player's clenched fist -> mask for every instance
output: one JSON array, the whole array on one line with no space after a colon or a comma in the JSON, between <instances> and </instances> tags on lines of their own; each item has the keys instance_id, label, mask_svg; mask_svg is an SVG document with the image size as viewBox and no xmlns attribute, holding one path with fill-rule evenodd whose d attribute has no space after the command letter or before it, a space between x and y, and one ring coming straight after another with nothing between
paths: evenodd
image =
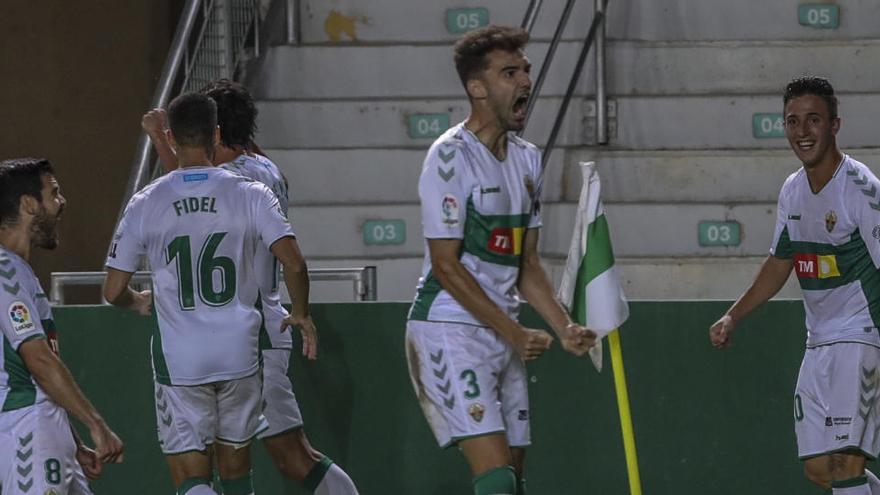
<instances>
[{"instance_id":1,"label":"player's clenched fist","mask_svg":"<svg viewBox=\"0 0 880 495\"><path fill-rule=\"evenodd\" d=\"M514 347L520 356L527 361L536 359L542 355L550 346L554 339L548 333L541 330L523 328L521 332L517 334L513 343Z\"/></svg>"},{"instance_id":2,"label":"player's clenched fist","mask_svg":"<svg viewBox=\"0 0 880 495\"><path fill-rule=\"evenodd\" d=\"M717 348L727 348L730 344L730 337L735 327L735 323L730 315L725 315L711 326L709 332L710 340L713 346Z\"/></svg>"},{"instance_id":3,"label":"player's clenched fist","mask_svg":"<svg viewBox=\"0 0 880 495\"><path fill-rule=\"evenodd\" d=\"M166 111L161 108L155 108L143 115L141 124L144 131L150 134L155 134L164 132L166 128Z\"/></svg>"},{"instance_id":4,"label":"player's clenched fist","mask_svg":"<svg viewBox=\"0 0 880 495\"><path fill-rule=\"evenodd\" d=\"M117 435L103 422L100 422L90 429L90 435L95 445L95 452L98 459L104 463L121 463L123 460L124 445Z\"/></svg>"},{"instance_id":5,"label":"player's clenched fist","mask_svg":"<svg viewBox=\"0 0 880 495\"><path fill-rule=\"evenodd\" d=\"M564 350L579 357L584 355L591 348L596 345L596 333L581 325L571 323L558 332L561 344Z\"/></svg>"}]
</instances>

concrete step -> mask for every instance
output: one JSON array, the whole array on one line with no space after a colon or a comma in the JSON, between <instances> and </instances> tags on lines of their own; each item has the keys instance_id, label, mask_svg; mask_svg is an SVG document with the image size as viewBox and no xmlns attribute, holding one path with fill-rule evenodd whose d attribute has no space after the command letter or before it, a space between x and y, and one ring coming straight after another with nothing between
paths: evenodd
<instances>
[{"instance_id":1,"label":"concrete step","mask_svg":"<svg viewBox=\"0 0 880 495\"><path fill-rule=\"evenodd\" d=\"M621 276L622 285L629 300L673 299L678 300L714 299L734 300L746 289L756 275L765 257L699 258L630 258L618 256L616 260ZM411 301L422 266L422 256L379 259L309 260L309 267L360 267L370 265L377 266L378 294L379 301ZM310 297L313 302L344 302L354 300L352 283L348 282L313 282ZM545 258L543 264L552 281L554 287L558 287L563 273L565 259ZM801 293L795 278L791 277L776 297L801 299Z\"/></svg>"},{"instance_id":2,"label":"concrete step","mask_svg":"<svg viewBox=\"0 0 880 495\"><path fill-rule=\"evenodd\" d=\"M699 204L687 203L640 204L636 203L605 203L616 254L627 257L709 257L760 256L768 253L775 221L775 203L736 204L732 205L713 203ZM309 258L330 260L355 258L376 259L420 256L424 249L419 208L417 204L377 206L299 206L291 209L290 217L304 254ZM575 203L545 203L544 226L542 230L541 249L547 256L565 257L568 253L576 211ZM741 245L732 247L703 247L698 244L698 224L702 221L738 221L741 229ZM370 220L400 220L405 226L405 234L397 233L402 243L391 245L367 245L363 225Z\"/></svg>"},{"instance_id":3,"label":"concrete step","mask_svg":"<svg viewBox=\"0 0 880 495\"><path fill-rule=\"evenodd\" d=\"M452 99L416 100L335 101L296 101L258 102L259 118L258 142L265 148L374 148L407 147L427 149L435 137L413 138L411 118L420 115L441 115L433 126L437 136L449 125L454 125L467 117L469 109L466 99ZM582 145L586 134L594 135L594 125L584 120L593 104L584 100L572 100L558 142L562 145ZM545 142L551 130L561 98L541 98L530 121L526 139Z\"/></svg>"},{"instance_id":4,"label":"concrete step","mask_svg":"<svg viewBox=\"0 0 880 495\"><path fill-rule=\"evenodd\" d=\"M546 171L543 199L549 202L576 202L580 193L581 181L578 163L582 161L596 161L601 176L603 200L612 203L775 203L783 180L800 166L790 149L770 150L618 151L599 148L561 149L553 154ZM361 149L343 150L305 149L283 150L271 149L266 152L274 159L290 181L290 192L293 206L310 206L349 205L356 207L371 205L413 204L418 203L417 184L426 150L402 149ZM880 148L844 150L880 174Z\"/></svg>"},{"instance_id":5,"label":"concrete step","mask_svg":"<svg viewBox=\"0 0 880 495\"><path fill-rule=\"evenodd\" d=\"M617 97L610 102L609 117L610 145L617 148L640 150L669 149L785 149L788 145L784 137L758 138L755 134L755 120L758 114L770 114L761 122L769 132L781 131L781 95L768 95ZM427 148L434 139L413 137L413 118L419 115L431 115L422 122L427 130L430 121L438 132L465 119L468 111L467 102L461 99L437 99L433 100L301 101L257 102L260 113L258 141L267 148ZM844 120L838 143L845 147L869 147L877 145L873 127L873 109L880 108L880 93L855 94L843 92L840 96L840 113ZM561 146L584 146L595 142L594 104L592 100L573 99L557 143ZM561 98L547 97L539 99L525 135L531 141L542 144L547 140L560 104Z\"/></svg>"},{"instance_id":6,"label":"concrete step","mask_svg":"<svg viewBox=\"0 0 880 495\"><path fill-rule=\"evenodd\" d=\"M647 40L754 40L864 38L880 36L880 31L875 21L880 15L880 6L873 0L838 0L840 22L838 29L817 29L799 24L798 10L801 0L742 0L735 2L727 0L704 0L699 2L642 0L614 0L609 3L608 33L612 38ZM302 5L302 40L307 43L350 42L416 42L451 41L461 35L447 30L447 9L485 9L475 20L498 24L521 25L528 1L483 0L466 4L448 1L416 0L405 2L398 0L303 0ZM565 2L561 0L544 1L534 32L536 38L549 38L555 29ZM593 1L576 2L565 36L580 39L586 34L593 12ZM466 15L460 21L468 21Z\"/></svg>"},{"instance_id":7,"label":"concrete step","mask_svg":"<svg viewBox=\"0 0 880 495\"><path fill-rule=\"evenodd\" d=\"M635 95L776 94L794 76L808 73L827 74L838 89L850 92L880 92L880 79L874 77L874 61L880 59L880 40L830 41L772 42L643 42L611 41L607 49L607 92L614 97ZM463 98L464 92L453 67L451 47L447 44L432 45L387 45L279 46L270 49L255 75L253 90L257 98L271 100L305 99L436 98ZM564 94L581 47L581 42L564 42L559 47L540 95L559 96ZM536 78L549 44L537 42L529 45L527 52L535 66L533 74ZM581 78L577 95L594 94L594 67L591 61Z\"/></svg>"}]
</instances>

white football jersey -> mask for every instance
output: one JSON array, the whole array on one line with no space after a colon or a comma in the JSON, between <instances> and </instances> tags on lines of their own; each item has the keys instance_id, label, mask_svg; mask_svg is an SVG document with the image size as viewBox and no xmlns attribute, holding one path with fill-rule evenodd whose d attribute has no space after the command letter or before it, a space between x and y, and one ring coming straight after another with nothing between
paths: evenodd
<instances>
[{"instance_id":1,"label":"white football jersey","mask_svg":"<svg viewBox=\"0 0 880 495\"><path fill-rule=\"evenodd\" d=\"M263 184L219 168L206 166L177 169L156 180L134 196L126 208L116 234L106 263L108 267L133 273L138 267L141 256L146 255L152 269L153 297L159 329L152 337L152 352L155 377L159 383L170 385L194 385L241 378L257 372L259 365L258 341L261 333L261 316L257 306L259 302L259 286L254 271L256 253L266 251L278 238L294 235L275 195Z\"/></svg>"},{"instance_id":2,"label":"white football jersey","mask_svg":"<svg viewBox=\"0 0 880 495\"><path fill-rule=\"evenodd\" d=\"M517 316L520 302L516 285L520 266L523 238L527 229L540 227L541 154L536 147L512 133L508 134L507 156L501 163L461 122L447 131L432 144L425 160L419 182L423 231L426 239L463 239L460 260L492 301L513 318ZM422 274L408 318L414 320L456 322L485 326L441 287L431 271L430 254L426 244Z\"/></svg>"},{"instance_id":3,"label":"white football jersey","mask_svg":"<svg viewBox=\"0 0 880 495\"><path fill-rule=\"evenodd\" d=\"M776 258L793 259L795 272L803 292L808 334L807 345L811 347L834 342L860 342L880 346L880 270L880 180L863 164L846 155L831 180L817 193L812 192L805 170L801 168L787 178L780 192L774 238L770 251Z\"/></svg>"},{"instance_id":4,"label":"white football jersey","mask_svg":"<svg viewBox=\"0 0 880 495\"><path fill-rule=\"evenodd\" d=\"M38 403L47 399L46 394L35 381L18 352L20 344L35 338L47 338L53 351L57 352L57 342L54 323L49 302L29 264L15 253L0 247L0 307L6 310L6 314L0 319L0 328L2 332L4 352L0 354L0 411L10 411Z\"/></svg>"},{"instance_id":5,"label":"white football jersey","mask_svg":"<svg viewBox=\"0 0 880 495\"><path fill-rule=\"evenodd\" d=\"M266 333L269 338L269 343L261 342L261 348L275 348L292 349L292 337L291 330L280 331L281 321L288 313L281 304L279 288L281 273L279 262L269 250L259 250L255 257L255 272L260 289L262 308ZM286 182L278 167L268 158L258 155L253 156L241 155L232 161L219 166L225 169L261 182L272 190L286 216L289 208L288 190Z\"/></svg>"}]
</instances>

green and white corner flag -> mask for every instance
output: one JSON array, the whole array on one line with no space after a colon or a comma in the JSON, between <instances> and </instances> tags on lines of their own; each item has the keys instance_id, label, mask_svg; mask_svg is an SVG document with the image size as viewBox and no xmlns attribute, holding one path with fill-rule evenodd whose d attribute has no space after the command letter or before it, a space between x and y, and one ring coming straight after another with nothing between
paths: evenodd
<instances>
[{"instance_id":1,"label":"green and white corner flag","mask_svg":"<svg viewBox=\"0 0 880 495\"><path fill-rule=\"evenodd\" d=\"M600 195L601 188L599 176L594 162L580 162L583 181L571 244L561 284L558 293L559 300L568 307L574 321L595 331L599 340L625 322L629 315L629 308L621 286L619 274L615 264L605 212ZM602 348L601 339L589 353L595 367L601 372L602 366Z\"/></svg>"}]
</instances>

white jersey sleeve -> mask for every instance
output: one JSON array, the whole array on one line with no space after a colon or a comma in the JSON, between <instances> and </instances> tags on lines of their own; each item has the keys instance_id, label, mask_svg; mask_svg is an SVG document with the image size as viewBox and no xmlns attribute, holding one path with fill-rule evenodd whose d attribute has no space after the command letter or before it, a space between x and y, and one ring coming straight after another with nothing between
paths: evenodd
<instances>
[{"instance_id":1,"label":"white jersey sleeve","mask_svg":"<svg viewBox=\"0 0 880 495\"><path fill-rule=\"evenodd\" d=\"M33 280L24 280L30 272L19 266L11 265L13 273L17 271L21 276L12 276L8 282L4 280L3 288L0 292L0 307L7 310L5 318L0 318L0 326L7 343L17 352L19 347L23 343L34 338L45 338L45 330L42 324Z\"/></svg>"},{"instance_id":2,"label":"white jersey sleeve","mask_svg":"<svg viewBox=\"0 0 880 495\"><path fill-rule=\"evenodd\" d=\"M777 207L776 221L773 238L770 249L770 254L779 259L792 259L793 253L790 237L786 225L788 214L788 202L789 186L796 174L792 174L785 181L780 191Z\"/></svg>"},{"instance_id":3,"label":"white jersey sleeve","mask_svg":"<svg viewBox=\"0 0 880 495\"><path fill-rule=\"evenodd\" d=\"M429 152L424 162L419 182L419 193L424 237L428 239L463 239L465 223L467 203L471 193L471 187L467 172L467 159L464 151L453 141L435 144Z\"/></svg>"},{"instance_id":4,"label":"white jersey sleeve","mask_svg":"<svg viewBox=\"0 0 880 495\"><path fill-rule=\"evenodd\" d=\"M259 237L268 250L275 241L284 237L295 237L292 227L288 221L279 201L274 193L266 186L260 182L254 181L248 184L247 191L250 196L253 207L254 223L257 227Z\"/></svg>"},{"instance_id":5,"label":"white jersey sleeve","mask_svg":"<svg viewBox=\"0 0 880 495\"><path fill-rule=\"evenodd\" d=\"M852 210L850 214L858 226L859 232L869 253L875 268L880 269L880 235L880 181L865 166L859 180L866 180L867 184L858 187L858 192L851 195L854 201L850 201L848 205ZM870 195L871 191L875 194Z\"/></svg>"},{"instance_id":6,"label":"white jersey sleeve","mask_svg":"<svg viewBox=\"0 0 880 495\"><path fill-rule=\"evenodd\" d=\"M141 259L146 253L146 247L142 238L140 215L140 205L139 196L135 196L125 209L112 242L105 265L118 270L131 273L137 271Z\"/></svg>"}]
</instances>

